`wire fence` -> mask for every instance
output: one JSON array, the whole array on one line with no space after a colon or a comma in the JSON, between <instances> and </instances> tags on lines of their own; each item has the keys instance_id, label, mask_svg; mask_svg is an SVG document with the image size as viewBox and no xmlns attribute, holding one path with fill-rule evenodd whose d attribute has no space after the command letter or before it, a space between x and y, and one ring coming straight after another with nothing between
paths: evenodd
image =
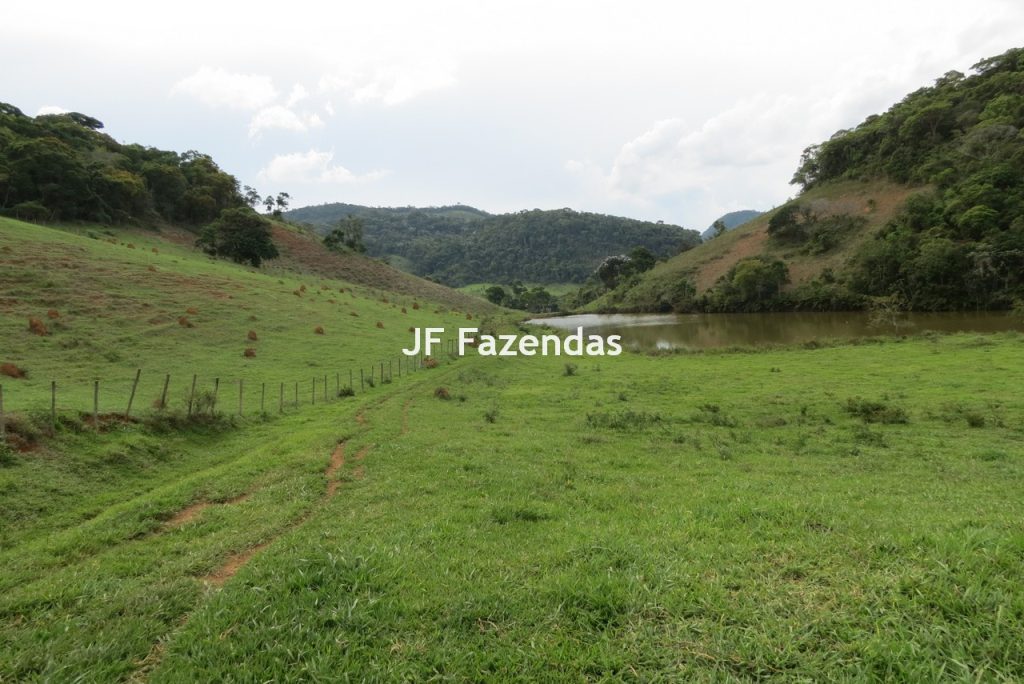
<instances>
[{"instance_id":1,"label":"wire fence","mask_svg":"<svg viewBox=\"0 0 1024 684\"><path fill-rule=\"evenodd\" d=\"M10 382L0 385L0 445L6 441L12 418L28 413L52 433L59 427L61 419L70 417L97 431L112 419L128 421L148 415L179 411L189 418L227 414L240 416L280 414L357 395L438 364L436 359L421 352L418 356L401 355L331 372L320 371L300 379L283 380L279 378L270 381L192 374L177 377L169 373L146 372L139 367L130 379L94 380L90 382L52 380L41 389L47 396L41 397L38 385L32 392L21 392ZM454 358L459 354L455 338L441 339L443 350ZM147 406L142 396L154 397Z\"/></svg>"}]
</instances>

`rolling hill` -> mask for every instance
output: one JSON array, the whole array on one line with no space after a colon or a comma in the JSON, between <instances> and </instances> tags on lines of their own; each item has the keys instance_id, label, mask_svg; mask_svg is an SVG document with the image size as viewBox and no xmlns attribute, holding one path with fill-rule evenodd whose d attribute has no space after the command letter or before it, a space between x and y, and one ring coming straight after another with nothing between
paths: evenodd
<instances>
[{"instance_id":1,"label":"rolling hill","mask_svg":"<svg viewBox=\"0 0 1024 684\"><path fill-rule=\"evenodd\" d=\"M761 215L763 212L755 210L739 210L724 214L715 221L706 229L701 234L702 239L706 241L714 237L715 227L715 223L721 221L729 231Z\"/></svg>"},{"instance_id":2,"label":"rolling hill","mask_svg":"<svg viewBox=\"0 0 1024 684\"><path fill-rule=\"evenodd\" d=\"M803 188L799 196L773 211L650 270L638 280L588 303L589 309L742 311L780 309L846 309L880 305L919 310L1004 309L1024 300L1024 87L1024 49L1015 49L976 64L970 77L953 71L911 94L882 114L869 117L855 129L839 131L825 142L807 147L793 180Z\"/></svg>"},{"instance_id":3,"label":"rolling hill","mask_svg":"<svg viewBox=\"0 0 1024 684\"><path fill-rule=\"evenodd\" d=\"M700 239L696 232L673 225L563 209L546 211L536 210L494 215L464 206L428 208L373 208L347 204L329 204L296 209L286 213L290 220L311 224L317 231L324 232L349 214L363 220L367 253L388 258L390 262L413 273L455 286L484 282L582 283L608 255L624 253L637 246L644 246L660 257L667 257L697 245Z\"/></svg>"}]
</instances>

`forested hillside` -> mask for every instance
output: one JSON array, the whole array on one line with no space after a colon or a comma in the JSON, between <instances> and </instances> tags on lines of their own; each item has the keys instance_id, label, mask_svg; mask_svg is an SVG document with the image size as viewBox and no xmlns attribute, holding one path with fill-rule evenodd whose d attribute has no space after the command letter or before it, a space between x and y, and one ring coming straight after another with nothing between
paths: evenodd
<instances>
[{"instance_id":1,"label":"forested hillside","mask_svg":"<svg viewBox=\"0 0 1024 684\"><path fill-rule=\"evenodd\" d=\"M367 251L371 255L391 258L393 263L411 271L456 286L479 282L510 283L516 281L543 283L583 282L607 256L629 252L635 246L644 246L658 257L669 257L700 242L698 233L678 226L564 209L547 211L535 210L499 215L491 215L471 207L455 206L432 208L372 208L346 204L330 204L288 211L288 219L311 224L323 233L350 215L362 220Z\"/></svg>"},{"instance_id":2,"label":"forested hillside","mask_svg":"<svg viewBox=\"0 0 1024 684\"><path fill-rule=\"evenodd\" d=\"M0 102L0 213L28 220L87 220L102 223L123 223L161 220L181 224L200 225L213 221L224 209L245 206L236 179L220 169L211 157L192 150L181 154L135 144L122 144L102 132L103 123L93 117L78 113L53 114L29 117L12 105Z\"/></svg>"},{"instance_id":3,"label":"forested hillside","mask_svg":"<svg viewBox=\"0 0 1024 684\"><path fill-rule=\"evenodd\" d=\"M1024 49L1014 49L974 65L971 76L952 71L906 97L883 114L871 116L856 128L837 132L828 141L806 148L793 180L804 192L784 206L646 274L635 286L608 293L592 307L691 310L830 309L875 306L919 310L1006 309L1024 298Z\"/></svg>"}]
</instances>

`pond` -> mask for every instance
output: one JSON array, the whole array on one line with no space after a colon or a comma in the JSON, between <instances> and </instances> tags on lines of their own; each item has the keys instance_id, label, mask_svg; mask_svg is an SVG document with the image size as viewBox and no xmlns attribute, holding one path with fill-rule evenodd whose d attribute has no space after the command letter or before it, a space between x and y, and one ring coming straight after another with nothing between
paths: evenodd
<instances>
[{"instance_id":1,"label":"pond","mask_svg":"<svg viewBox=\"0 0 1024 684\"><path fill-rule=\"evenodd\" d=\"M582 326L584 334L621 335L623 347L643 350L681 348L693 349L800 343L812 340L861 338L875 336L913 334L926 331L949 332L996 332L1012 330L1024 331L1024 321L1008 313L988 312L911 313L902 315L894 322L877 324L867 312L786 312L746 314L589 314L533 319L527 322L573 331Z\"/></svg>"}]
</instances>

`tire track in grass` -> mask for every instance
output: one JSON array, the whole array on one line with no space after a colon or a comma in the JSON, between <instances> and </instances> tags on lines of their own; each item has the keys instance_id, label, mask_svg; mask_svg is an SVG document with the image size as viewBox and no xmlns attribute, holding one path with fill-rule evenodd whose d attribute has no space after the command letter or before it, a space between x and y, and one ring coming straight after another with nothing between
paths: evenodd
<instances>
[{"instance_id":1,"label":"tire track in grass","mask_svg":"<svg viewBox=\"0 0 1024 684\"><path fill-rule=\"evenodd\" d=\"M208 587L220 589L256 556L288 532L304 524L313 514L315 507L311 508L268 540L231 555L224 564L203 578ZM170 633L162 636L154 644L148 655L137 663L139 668L127 680L131 682L145 682L149 676L160 664L173 637L186 626L191 616L191 612L182 617L178 627ZM338 473L343 470L346 463L345 452L347 441L339 441L335 447L324 473L327 483L321 503L330 500L336 493L343 481L337 478ZM363 479L365 472L363 462L373 446L365 445L354 456L353 479ZM408 433L408 409L414 399L410 398L403 403L400 435ZM355 421L364 432L370 429L363 407L355 414ZM239 501L249 497L248 493L227 502ZM388 398L383 398L373 403L378 406L386 402ZM196 516L210 504L195 511Z\"/></svg>"}]
</instances>

